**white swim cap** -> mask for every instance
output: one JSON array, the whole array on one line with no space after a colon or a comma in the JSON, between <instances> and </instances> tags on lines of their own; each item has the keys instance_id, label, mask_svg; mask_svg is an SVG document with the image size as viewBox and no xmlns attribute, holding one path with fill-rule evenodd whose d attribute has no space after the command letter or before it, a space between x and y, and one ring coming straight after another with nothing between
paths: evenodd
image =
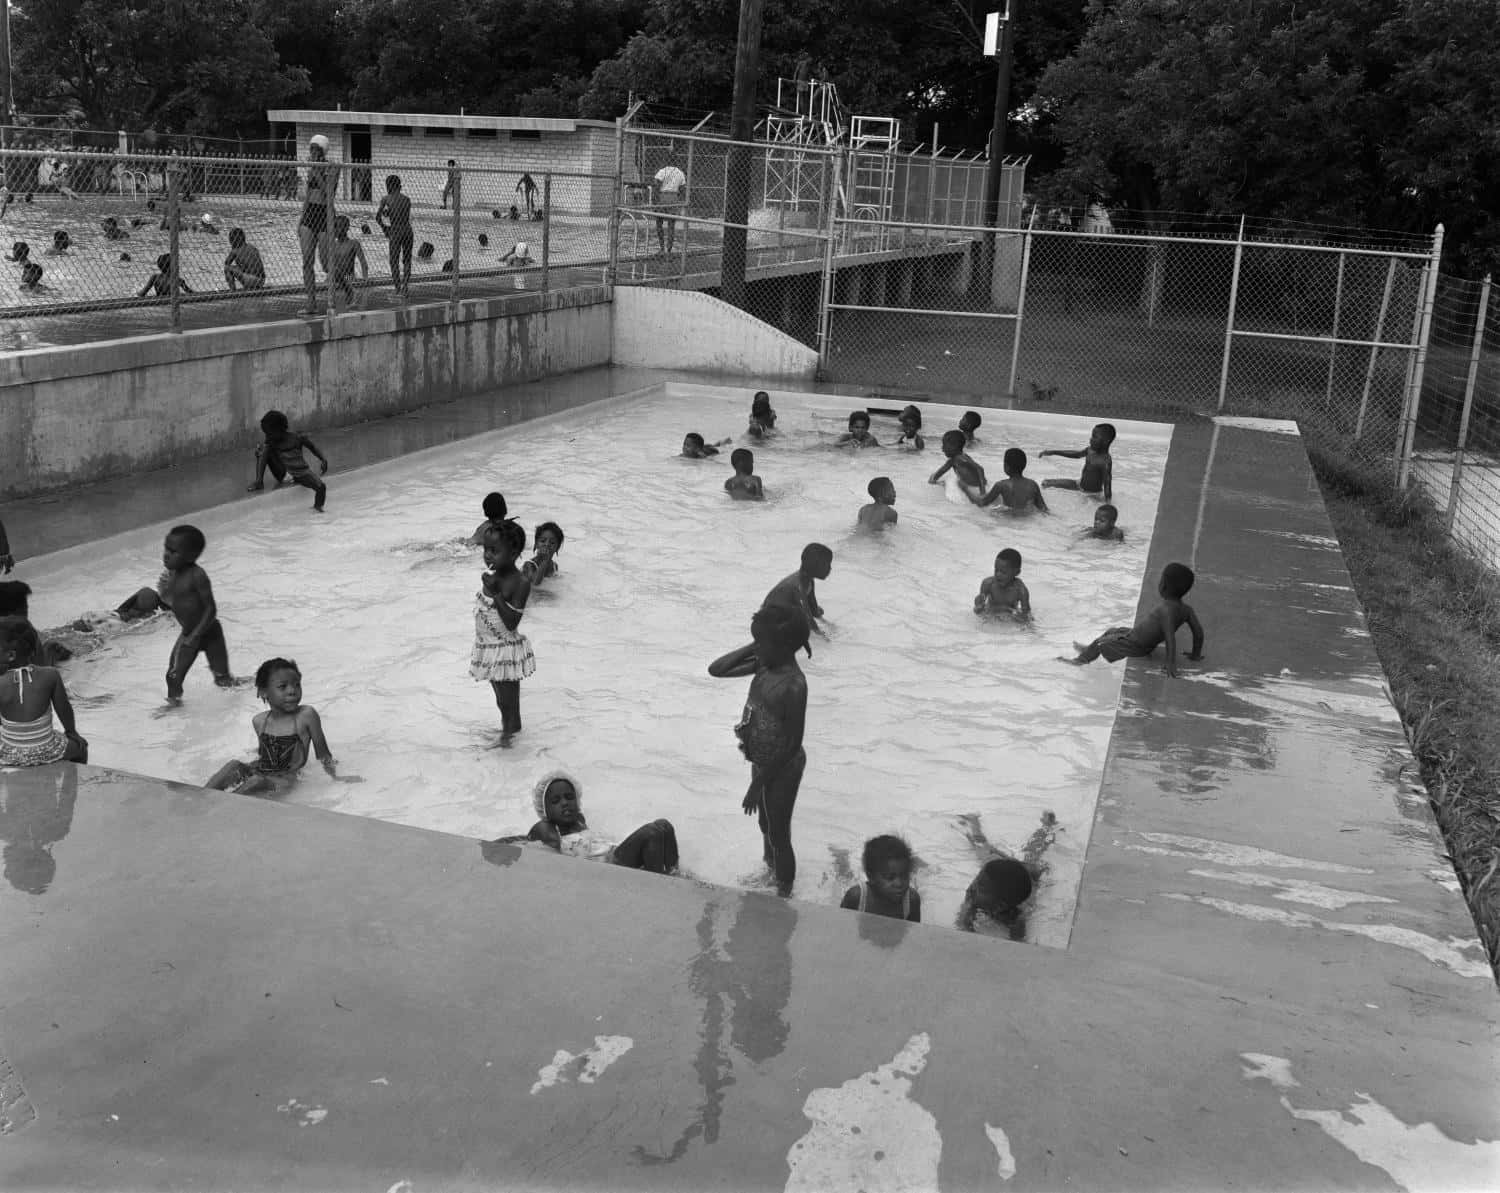
<instances>
[{"instance_id":1,"label":"white swim cap","mask_svg":"<svg viewBox=\"0 0 1500 1193\"><path fill-rule=\"evenodd\" d=\"M214 219L211 213L206 211L201 214L201 222L206 225L213 225Z\"/></svg>"},{"instance_id":2,"label":"white swim cap","mask_svg":"<svg viewBox=\"0 0 1500 1193\"><path fill-rule=\"evenodd\" d=\"M512 251L515 256L522 257L529 257L529 247L526 241L516 242Z\"/></svg>"},{"instance_id":3,"label":"white swim cap","mask_svg":"<svg viewBox=\"0 0 1500 1193\"><path fill-rule=\"evenodd\" d=\"M315 134L310 138L309 145L319 147L326 153L329 147L329 142L327 137L322 134Z\"/></svg>"}]
</instances>

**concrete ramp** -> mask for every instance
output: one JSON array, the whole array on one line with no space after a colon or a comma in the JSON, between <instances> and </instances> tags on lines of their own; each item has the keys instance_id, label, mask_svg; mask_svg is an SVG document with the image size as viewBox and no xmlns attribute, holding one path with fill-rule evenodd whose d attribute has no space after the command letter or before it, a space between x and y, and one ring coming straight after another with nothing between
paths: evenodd
<instances>
[{"instance_id":1,"label":"concrete ramp","mask_svg":"<svg viewBox=\"0 0 1500 1193\"><path fill-rule=\"evenodd\" d=\"M803 343L722 300L699 292L634 286L616 286L612 306L612 363L621 366L736 374L755 380L812 381L817 373L817 353Z\"/></svg>"}]
</instances>

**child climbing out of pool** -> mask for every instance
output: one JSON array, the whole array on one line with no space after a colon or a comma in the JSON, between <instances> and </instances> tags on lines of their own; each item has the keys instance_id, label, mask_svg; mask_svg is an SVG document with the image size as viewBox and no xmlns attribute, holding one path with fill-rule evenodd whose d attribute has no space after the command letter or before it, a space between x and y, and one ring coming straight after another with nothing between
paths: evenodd
<instances>
[{"instance_id":1,"label":"child climbing out of pool","mask_svg":"<svg viewBox=\"0 0 1500 1193\"><path fill-rule=\"evenodd\" d=\"M925 441L921 434L922 416L919 408L914 405L909 405L900 412L899 419L901 434L893 445L903 450L924 450Z\"/></svg>"},{"instance_id":2,"label":"child climbing out of pool","mask_svg":"<svg viewBox=\"0 0 1500 1193\"><path fill-rule=\"evenodd\" d=\"M231 790L243 794L281 794L293 784L308 760L309 752L314 753L330 778L345 782L361 782L356 776L337 776L337 764L325 737L319 715L313 707L302 703L302 677L296 661L278 657L265 660L256 671L255 684L257 696L268 705L267 710L256 714L251 721L258 744L257 758L244 762L236 760L226 764L204 784L210 789Z\"/></svg>"},{"instance_id":3,"label":"child climbing out of pool","mask_svg":"<svg viewBox=\"0 0 1500 1193\"><path fill-rule=\"evenodd\" d=\"M323 512L327 495L326 483L313 474L302 453L305 448L319 460L321 474L327 474L328 460L309 438L291 430L287 416L278 410L270 410L262 418L260 423L265 439L257 449L255 479L249 487L250 492L264 489L264 474L269 468L278 486L284 478L314 491L314 511Z\"/></svg>"},{"instance_id":4,"label":"child climbing out of pool","mask_svg":"<svg viewBox=\"0 0 1500 1193\"><path fill-rule=\"evenodd\" d=\"M862 866L867 880L849 888L843 897L839 907L916 923L921 921L921 896L912 883L913 857L909 845L898 836L880 835L867 840L863 849Z\"/></svg>"},{"instance_id":5,"label":"child climbing out of pool","mask_svg":"<svg viewBox=\"0 0 1500 1193\"><path fill-rule=\"evenodd\" d=\"M560 574L555 558L560 551L564 540L564 532L558 524L548 521L538 526L534 534L534 555L522 565L521 570L524 577L534 586L539 585L547 579Z\"/></svg>"},{"instance_id":6,"label":"child climbing out of pool","mask_svg":"<svg viewBox=\"0 0 1500 1193\"><path fill-rule=\"evenodd\" d=\"M376 221L387 238L390 272L393 287L399 296L405 297L409 287L414 236L410 220L411 200L402 192L402 179L393 173L386 178L387 193L382 198L375 214Z\"/></svg>"},{"instance_id":7,"label":"child climbing out of pool","mask_svg":"<svg viewBox=\"0 0 1500 1193\"><path fill-rule=\"evenodd\" d=\"M507 504L503 495L497 491L492 491L482 500L482 510L485 520L478 525L471 536L465 541L465 545L482 545L485 532L492 527L498 527L507 520Z\"/></svg>"},{"instance_id":8,"label":"child climbing out of pool","mask_svg":"<svg viewBox=\"0 0 1500 1193\"><path fill-rule=\"evenodd\" d=\"M872 479L867 487L867 492L873 501L860 509L857 516L857 525L863 530L879 530L898 521L898 515L895 509L896 493L894 485L889 477L881 476Z\"/></svg>"},{"instance_id":9,"label":"child climbing out of pool","mask_svg":"<svg viewBox=\"0 0 1500 1193\"><path fill-rule=\"evenodd\" d=\"M63 680L56 668L37 664L42 642L33 625L21 616L0 617L0 765L21 767L40 766L62 761L88 762L88 742L78 734L73 709ZM63 728L54 728L53 715Z\"/></svg>"},{"instance_id":10,"label":"child climbing out of pool","mask_svg":"<svg viewBox=\"0 0 1500 1193\"><path fill-rule=\"evenodd\" d=\"M1003 463L1006 479L999 482L980 504L989 504L998 497L1008 511L1019 514L1035 511L1046 513L1048 509L1038 484L1024 475L1027 460L1026 453L1016 446L1006 450L1003 457Z\"/></svg>"},{"instance_id":11,"label":"child climbing out of pool","mask_svg":"<svg viewBox=\"0 0 1500 1193\"><path fill-rule=\"evenodd\" d=\"M171 652L166 678L168 705L181 705L184 678L200 653L205 654L216 684L221 687L238 686L230 670L226 643L209 577L197 561L206 547L206 540L201 530L191 525L178 525L169 532L164 541L163 563L168 573L160 593L161 600L177 619L182 631Z\"/></svg>"},{"instance_id":12,"label":"child climbing out of pool","mask_svg":"<svg viewBox=\"0 0 1500 1193\"><path fill-rule=\"evenodd\" d=\"M518 629L532 586L515 564L526 543L525 531L512 519L486 529L482 539L485 566L491 570L483 575L481 591L477 594L474 614L475 639L468 670L473 680L490 683L502 718L502 734L499 745L508 748L522 728L519 706L520 680L535 673L535 660L530 642Z\"/></svg>"},{"instance_id":13,"label":"child climbing out of pool","mask_svg":"<svg viewBox=\"0 0 1500 1193\"><path fill-rule=\"evenodd\" d=\"M349 238L350 221L346 215L338 215L334 222L335 239L330 251L329 270L334 291L346 309L358 309L359 297L354 285L354 272L357 264L361 279L367 282L369 275L368 263L361 242Z\"/></svg>"},{"instance_id":14,"label":"child climbing out of pool","mask_svg":"<svg viewBox=\"0 0 1500 1193\"><path fill-rule=\"evenodd\" d=\"M824 617L824 611L816 599L815 581L828 579L834 554L825 544L814 542L806 545L802 551L800 567L797 571L779 581L767 594L761 605L785 604L797 607L807 619L811 631L822 634L818 619ZM810 658L810 644L807 649Z\"/></svg>"},{"instance_id":15,"label":"child climbing out of pool","mask_svg":"<svg viewBox=\"0 0 1500 1193\"><path fill-rule=\"evenodd\" d=\"M685 435L680 455L686 458L698 459L719 455L719 447L729 445L733 440L726 438L709 445L700 433L690 432Z\"/></svg>"},{"instance_id":16,"label":"child climbing out of pool","mask_svg":"<svg viewBox=\"0 0 1500 1193\"><path fill-rule=\"evenodd\" d=\"M769 394L765 391L757 391L753 397L747 432L753 438L759 440L775 434L776 413L771 404Z\"/></svg>"},{"instance_id":17,"label":"child climbing out of pool","mask_svg":"<svg viewBox=\"0 0 1500 1193\"><path fill-rule=\"evenodd\" d=\"M752 766L751 782L741 805L746 815L757 815L763 843L763 859L773 875L778 895L790 896L795 879L796 861L791 839L791 817L807 761L803 744L808 694L806 680L797 663L795 651L808 645L809 621L798 603L768 603L758 610L751 622L752 643L720 657L709 666L709 673L719 678L754 674L741 718L734 731L741 750Z\"/></svg>"},{"instance_id":18,"label":"child climbing out of pool","mask_svg":"<svg viewBox=\"0 0 1500 1193\"><path fill-rule=\"evenodd\" d=\"M950 469L955 473L960 490L976 505L987 505L995 499L998 487L988 490L984 469L968 455L965 449L966 440L962 430L951 430L944 433L941 443L946 460L929 478L929 483L938 484Z\"/></svg>"},{"instance_id":19,"label":"child climbing out of pool","mask_svg":"<svg viewBox=\"0 0 1500 1193\"><path fill-rule=\"evenodd\" d=\"M1183 599L1193 586L1195 575L1190 567L1174 561L1163 568L1158 587L1161 602L1137 621L1133 627L1113 627L1088 644L1073 643L1078 655L1072 659L1062 656L1062 661L1082 665L1102 656L1109 662L1151 655L1158 643L1164 646L1163 673L1176 677L1176 630L1186 622L1192 634L1192 646L1186 658L1196 661L1203 657L1204 631L1194 610Z\"/></svg>"},{"instance_id":20,"label":"child climbing out of pool","mask_svg":"<svg viewBox=\"0 0 1500 1193\"><path fill-rule=\"evenodd\" d=\"M764 494L761 479L753 474L754 464L753 452L745 448L738 448L732 452L730 458L735 474L725 481L724 489L734 500L763 500Z\"/></svg>"},{"instance_id":21,"label":"child climbing out of pool","mask_svg":"<svg viewBox=\"0 0 1500 1193\"><path fill-rule=\"evenodd\" d=\"M1019 576L1022 566L1022 557L1016 549L1008 548L1000 551L995 558L993 575L983 580L974 603L974 613L1008 614L1021 621L1029 620L1031 613L1029 590Z\"/></svg>"},{"instance_id":22,"label":"child climbing out of pool","mask_svg":"<svg viewBox=\"0 0 1500 1193\"><path fill-rule=\"evenodd\" d=\"M1116 428L1107 422L1094 426L1088 445L1080 450L1048 449L1040 453L1040 457L1055 456L1072 459L1083 459L1084 463L1080 477L1077 481L1065 478L1049 478L1043 482L1044 486L1076 490L1086 493L1102 495L1105 501L1112 501L1112 459L1110 448L1117 435Z\"/></svg>"},{"instance_id":23,"label":"child climbing out of pool","mask_svg":"<svg viewBox=\"0 0 1500 1193\"><path fill-rule=\"evenodd\" d=\"M538 819L526 835L500 838L497 843L538 842L558 852L591 860L600 860L627 868L668 875L677 872L679 855L674 826L668 820L659 819L641 826L618 844L611 845L607 836L589 827L581 808L581 783L565 770L553 770L542 776L533 787L532 804Z\"/></svg>"},{"instance_id":24,"label":"child climbing out of pool","mask_svg":"<svg viewBox=\"0 0 1500 1193\"><path fill-rule=\"evenodd\" d=\"M966 891L956 919L956 926L960 931L975 932L979 915L984 915L1006 931L1011 940L1025 940L1027 924L1027 907L1047 869L1043 854L1055 839L1058 829L1057 819L1050 810L1042 814L1041 823L1032 834L1018 859L991 843L984 834L976 814L966 814L958 818L967 839L981 856L990 855Z\"/></svg>"},{"instance_id":25,"label":"child climbing out of pool","mask_svg":"<svg viewBox=\"0 0 1500 1193\"><path fill-rule=\"evenodd\" d=\"M172 292L171 277L171 253L162 253L156 259L156 268L136 296L145 298L149 294L158 297L170 297ZM178 291L184 293L193 293L192 289L179 272L177 283Z\"/></svg>"},{"instance_id":26,"label":"child climbing out of pool","mask_svg":"<svg viewBox=\"0 0 1500 1193\"><path fill-rule=\"evenodd\" d=\"M1123 530L1117 526L1118 510L1113 504L1105 503L1096 508L1092 525L1079 532L1078 539L1095 539L1118 542L1123 541L1125 536Z\"/></svg>"},{"instance_id":27,"label":"child climbing out of pool","mask_svg":"<svg viewBox=\"0 0 1500 1193\"><path fill-rule=\"evenodd\" d=\"M848 429L835 440L834 446L860 448L882 446L870 431L871 421L868 411L856 410L848 416Z\"/></svg>"}]
</instances>

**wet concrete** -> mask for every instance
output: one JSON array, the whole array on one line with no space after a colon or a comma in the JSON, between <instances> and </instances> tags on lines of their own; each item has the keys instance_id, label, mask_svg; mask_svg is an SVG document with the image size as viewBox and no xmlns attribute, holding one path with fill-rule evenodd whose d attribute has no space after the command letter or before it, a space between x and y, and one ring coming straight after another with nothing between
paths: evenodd
<instances>
[{"instance_id":1,"label":"wet concrete","mask_svg":"<svg viewBox=\"0 0 1500 1193\"><path fill-rule=\"evenodd\" d=\"M1175 433L1152 549L1152 571L1171 558L1194 563L1208 658L1168 681L1152 659L1129 662L1070 946L1067 953L900 923L364 820L84 768L0 773L6 881L0 885L0 1188L433 1189L1482 1189L1500 1186L1500 1004L1425 806L1299 440L1261 429L1184 423Z\"/></svg>"}]
</instances>

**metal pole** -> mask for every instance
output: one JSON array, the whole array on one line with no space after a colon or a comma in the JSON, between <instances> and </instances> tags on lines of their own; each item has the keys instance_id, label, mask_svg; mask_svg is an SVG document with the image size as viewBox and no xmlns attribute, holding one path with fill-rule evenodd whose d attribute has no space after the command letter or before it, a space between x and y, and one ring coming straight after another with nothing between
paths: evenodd
<instances>
[{"instance_id":1,"label":"metal pole","mask_svg":"<svg viewBox=\"0 0 1500 1193\"><path fill-rule=\"evenodd\" d=\"M454 167L452 194L453 204L451 245L452 249L452 270L450 280L450 320L456 318L457 306L460 294L459 287L462 224L461 219L462 197L462 167Z\"/></svg>"},{"instance_id":2,"label":"metal pole","mask_svg":"<svg viewBox=\"0 0 1500 1193\"><path fill-rule=\"evenodd\" d=\"M9 0L0 0L0 109L0 149L9 148L9 126L13 124L15 119L11 59ZM8 183L10 179L10 161L0 161L0 183Z\"/></svg>"},{"instance_id":3,"label":"metal pole","mask_svg":"<svg viewBox=\"0 0 1500 1193\"><path fill-rule=\"evenodd\" d=\"M1226 399L1232 340L1234 329L1238 287L1240 278L1244 241L1245 216L1242 216L1237 235L1230 292L1229 296L1224 349L1217 405L1217 409L1222 412Z\"/></svg>"},{"instance_id":4,"label":"metal pole","mask_svg":"<svg viewBox=\"0 0 1500 1193\"><path fill-rule=\"evenodd\" d=\"M1491 274L1486 274L1482 282L1457 442L1449 498L1445 515L1445 530L1451 535L1457 506L1460 499L1461 479L1473 400L1483 346L1491 287Z\"/></svg>"},{"instance_id":5,"label":"metal pole","mask_svg":"<svg viewBox=\"0 0 1500 1193\"><path fill-rule=\"evenodd\" d=\"M168 274L170 301L170 327L173 332L181 332L181 311L179 273L180 255L179 251L180 221L179 192L180 186L178 164L172 163L168 169L167 215L169 230L169 252L170 260Z\"/></svg>"},{"instance_id":6,"label":"metal pole","mask_svg":"<svg viewBox=\"0 0 1500 1193\"><path fill-rule=\"evenodd\" d=\"M686 170L687 181L683 196L684 202L683 215L690 214L694 154L696 142L690 140L687 147ZM691 231L691 224L684 220L682 228L682 240L679 269L679 278L685 278L686 272L687 246Z\"/></svg>"},{"instance_id":7,"label":"metal pole","mask_svg":"<svg viewBox=\"0 0 1500 1193\"><path fill-rule=\"evenodd\" d=\"M612 287L616 282L619 253L620 228L621 224L620 207L624 199L623 180L624 138L624 117L616 117L616 166L614 184L614 198L611 205L610 226L610 234L606 272L606 282Z\"/></svg>"},{"instance_id":8,"label":"metal pole","mask_svg":"<svg viewBox=\"0 0 1500 1193\"><path fill-rule=\"evenodd\" d=\"M1338 347L1337 342L1339 330L1346 255L1342 251L1338 258L1338 264L1332 334L1334 342L1330 345L1330 356L1325 393L1325 410L1331 406L1331 401Z\"/></svg>"},{"instance_id":9,"label":"metal pole","mask_svg":"<svg viewBox=\"0 0 1500 1193\"><path fill-rule=\"evenodd\" d=\"M1006 10L1006 18L1001 23L997 70L996 92L988 152L989 156L984 183L982 223L988 230L984 236L983 267L974 280L973 293L992 290L998 243L994 229L999 225L999 200L1007 131L1008 102L1015 42L1015 27L1020 18L1021 0L1009 0Z\"/></svg>"},{"instance_id":10,"label":"metal pole","mask_svg":"<svg viewBox=\"0 0 1500 1193\"><path fill-rule=\"evenodd\" d=\"M544 173L543 189L543 219L541 259L542 266L541 285L543 293L548 292L550 275L550 252L551 204L551 192L552 182L551 173Z\"/></svg>"},{"instance_id":11,"label":"metal pole","mask_svg":"<svg viewBox=\"0 0 1500 1193\"><path fill-rule=\"evenodd\" d=\"M1017 307L1013 336L1013 346L1007 390L1008 396L1013 402L1016 395L1016 386L1022 331L1024 324L1024 310L1034 227L1038 208L1034 205L1028 225L1022 235L1023 247Z\"/></svg>"},{"instance_id":12,"label":"metal pole","mask_svg":"<svg viewBox=\"0 0 1500 1193\"><path fill-rule=\"evenodd\" d=\"M1395 257L1390 257L1382 297L1372 338L1372 343L1353 440L1357 443L1362 436L1364 424L1375 373L1379 349L1376 345L1383 340L1383 325L1387 313L1392 292L1397 261Z\"/></svg>"},{"instance_id":13,"label":"metal pole","mask_svg":"<svg viewBox=\"0 0 1500 1193\"><path fill-rule=\"evenodd\" d=\"M328 190L327 224L319 234L323 246L327 246L324 262L326 295L325 300L325 320L330 319L335 313L336 294L334 283L332 252L332 243L336 221L336 202L341 180L339 166L332 166L332 185Z\"/></svg>"},{"instance_id":14,"label":"metal pole","mask_svg":"<svg viewBox=\"0 0 1500 1193\"><path fill-rule=\"evenodd\" d=\"M827 195L827 212L819 316L818 339L818 379L825 380L829 357L831 322L831 309L834 279L834 245L839 179L839 158L834 156L829 159L832 186Z\"/></svg>"},{"instance_id":15,"label":"metal pole","mask_svg":"<svg viewBox=\"0 0 1500 1193\"><path fill-rule=\"evenodd\" d=\"M239 192L242 198L245 194L246 186L245 165L244 161L245 155L243 137L237 137L237 155L239 159L239 171L240 179Z\"/></svg>"},{"instance_id":16,"label":"metal pole","mask_svg":"<svg viewBox=\"0 0 1500 1193\"><path fill-rule=\"evenodd\" d=\"M1444 228L1442 224L1438 224L1434 236L1432 253L1425 269L1426 278L1415 362L1403 417L1404 425L1397 465L1397 489L1404 491L1409 483L1418 409L1424 378L1426 360L1439 273L1439 267Z\"/></svg>"},{"instance_id":17,"label":"metal pole","mask_svg":"<svg viewBox=\"0 0 1500 1193\"><path fill-rule=\"evenodd\" d=\"M933 139L932 150L929 156L928 181L925 223L930 225L933 221L933 216L935 197L936 165L938 150L938 137L939 127L935 122L933 130Z\"/></svg>"}]
</instances>

